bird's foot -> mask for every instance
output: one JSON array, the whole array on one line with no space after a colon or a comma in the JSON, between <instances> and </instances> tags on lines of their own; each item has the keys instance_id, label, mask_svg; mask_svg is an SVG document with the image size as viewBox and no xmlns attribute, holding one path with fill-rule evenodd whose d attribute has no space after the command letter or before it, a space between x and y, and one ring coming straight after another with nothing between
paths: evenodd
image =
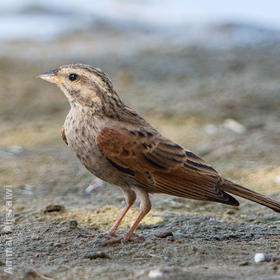
<instances>
[{"instance_id":1,"label":"bird's foot","mask_svg":"<svg viewBox=\"0 0 280 280\"><path fill-rule=\"evenodd\" d=\"M119 236L114 232L109 230L109 231L106 232L101 234L100 237L104 237L109 239L116 238Z\"/></svg>"}]
</instances>

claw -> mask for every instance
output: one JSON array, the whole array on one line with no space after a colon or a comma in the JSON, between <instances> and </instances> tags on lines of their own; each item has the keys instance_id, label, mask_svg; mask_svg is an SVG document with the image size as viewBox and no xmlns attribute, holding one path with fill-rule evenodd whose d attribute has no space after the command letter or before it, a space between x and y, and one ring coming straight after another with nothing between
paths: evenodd
<instances>
[{"instance_id":1,"label":"claw","mask_svg":"<svg viewBox=\"0 0 280 280\"><path fill-rule=\"evenodd\" d=\"M119 236L114 232L108 231L106 232L102 234L101 233L101 237L110 238L108 239L112 238L115 238Z\"/></svg>"}]
</instances>

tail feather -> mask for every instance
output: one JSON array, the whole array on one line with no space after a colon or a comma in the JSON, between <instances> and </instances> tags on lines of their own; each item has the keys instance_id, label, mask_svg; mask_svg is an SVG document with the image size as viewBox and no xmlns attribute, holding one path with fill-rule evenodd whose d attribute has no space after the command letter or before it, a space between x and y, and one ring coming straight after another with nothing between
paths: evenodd
<instances>
[{"instance_id":1,"label":"tail feather","mask_svg":"<svg viewBox=\"0 0 280 280\"><path fill-rule=\"evenodd\" d=\"M221 190L225 191L238 196L255 202L270 208L276 212L280 212L280 203L269 198L252 190L249 189L234 183L226 179L224 179L223 185L219 186Z\"/></svg>"}]
</instances>

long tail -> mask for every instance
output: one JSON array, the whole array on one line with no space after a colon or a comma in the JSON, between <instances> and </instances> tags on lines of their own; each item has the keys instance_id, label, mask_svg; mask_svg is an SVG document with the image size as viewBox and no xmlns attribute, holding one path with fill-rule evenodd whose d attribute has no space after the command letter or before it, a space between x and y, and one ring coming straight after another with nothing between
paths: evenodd
<instances>
[{"instance_id":1,"label":"long tail","mask_svg":"<svg viewBox=\"0 0 280 280\"><path fill-rule=\"evenodd\" d=\"M263 195L244 187L234 183L226 179L224 179L224 184L218 187L224 191L255 202L270 208L276 212L280 212L280 203L269 198Z\"/></svg>"}]
</instances>

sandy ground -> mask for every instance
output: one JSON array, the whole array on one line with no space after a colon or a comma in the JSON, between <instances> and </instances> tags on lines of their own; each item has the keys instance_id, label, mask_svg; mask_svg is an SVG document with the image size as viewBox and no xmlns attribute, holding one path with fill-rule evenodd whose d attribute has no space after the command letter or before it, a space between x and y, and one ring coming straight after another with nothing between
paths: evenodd
<instances>
[{"instance_id":1,"label":"sandy ground","mask_svg":"<svg viewBox=\"0 0 280 280\"><path fill-rule=\"evenodd\" d=\"M176 47L172 45L145 45L129 53L131 47L126 36L112 32L111 42L118 42L109 54L99 46L95 36L76 33L76 40L64 38L57 41L55 47L27 42L10 43L10 53L0 57L0 106L1 122L0 155L1 189L0 219L5 221L5 186L10 185L13 191L14 229L10 232L5 232L2 221L0 227L0 279L149 279L151 270L158 270L164 279L280 279L279 242L280 231L278 214L259 205L240 199L241 206L237 208L161 195L152 195L153 209L135 233L145 238L143 242L104 246L101 233L108 229L124 204L121 191L117 188L106 184L88 195L85 190L93 178L82 166L60 138L60 129L69 108L65 98L57 88L34 78L37 74L63 63L82 62L98 66L108 72L122 97L165 135L202 156L224 175L242 184L280 200L279 121L279 102L280 86L279 82L280 58L279 46L270 45L251 48L238 48L227 50L210 50L200 46ZM13 261L13 276L5 273L5 251L8 239L12 239ZM120 227L120 233L125 232L137 214L137 204ZM254 255L259 252L271 254L271 261L258 264L254 264ZM227 119L233 119L243 126L240 131L229 125ZM59 205L54 212L47 211L49 205ZM83 52L74 52L80 46L84 46ZM46 53L49 60L43 58ZM84 235L93 234L91 238Z\"/></svg>"}]
</instances>

